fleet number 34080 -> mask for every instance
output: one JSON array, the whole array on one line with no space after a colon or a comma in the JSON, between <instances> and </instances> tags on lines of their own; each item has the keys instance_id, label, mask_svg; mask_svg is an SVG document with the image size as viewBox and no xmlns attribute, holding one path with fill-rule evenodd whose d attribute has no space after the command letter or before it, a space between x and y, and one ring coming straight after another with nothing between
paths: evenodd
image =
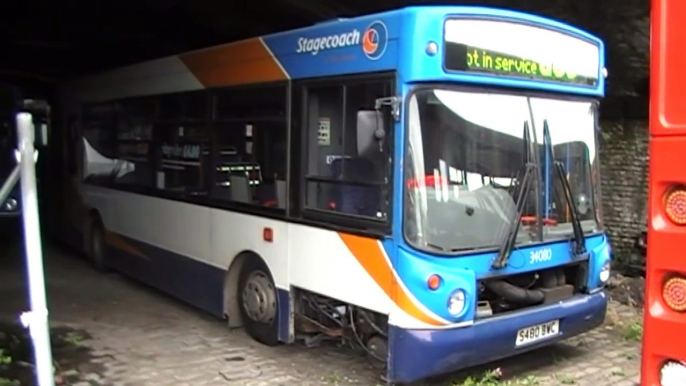
<instances>
[{"instance_id":1,"label":"fleet number 34080","mask_svg":"<svg viewBox=\"0 0 686 386\"><path fill-rule=\"evenodd\" d=\"M533 264L543 262L550 261L552 258L552 252L551 248L545 248L543 249L538 249L530 252L529 260L529 264Z\"/></svg>"}]
</instances>

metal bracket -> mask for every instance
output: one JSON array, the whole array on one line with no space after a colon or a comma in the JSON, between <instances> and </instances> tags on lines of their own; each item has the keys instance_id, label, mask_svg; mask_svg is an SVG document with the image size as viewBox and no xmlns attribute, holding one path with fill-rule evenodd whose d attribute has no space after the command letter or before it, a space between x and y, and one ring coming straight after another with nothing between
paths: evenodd
<instances>
[{"instance_id":1,"label":"metal bracket","mask_svg":"<svg viewBox=\"0 0 686 386\"><path fill-rule=\"evenodd\" d=\"M401 99L395 95L391 97L379 98L375 100L375 109L380 110L382 106L387 106L391 107L391 113L394 119L398 122L400 115L400 105Z\"/></svg>"},{"instance_id":2,"label":"metal bracket","mask_svg":"<svg viewBox=\"0 0 686 386\"><path fill-rule=\"evenodd\" d=\"M24 312L20 315L20 320L24 328L30 328L37 323L45 323L48 318L48 310L46 309L37 310Z\"/></svg>"}]
</instances>

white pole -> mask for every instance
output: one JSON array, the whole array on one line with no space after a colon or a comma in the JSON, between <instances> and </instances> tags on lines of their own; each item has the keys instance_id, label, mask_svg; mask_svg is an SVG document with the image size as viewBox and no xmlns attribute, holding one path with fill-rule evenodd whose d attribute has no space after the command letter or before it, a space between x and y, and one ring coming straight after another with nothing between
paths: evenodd
<instances>
[{"instance_id":1,"label":"white pole","mask_svg":"<svg viewBox=\"0 0 686 386\"><path fill-rule=\"evenodd\" d=\"M20 171L20 179L22 198L22 215L24 231L24 240L27 262L31 311L22 315L21 319L25 326L29 328L34 347L34 356L37 373L38 386L54 386L54 379L45 289L41 234L40 233L35 167L34 130L31 113L18 113L17 118L17 123Z\"/></svg>"}]
</instances>

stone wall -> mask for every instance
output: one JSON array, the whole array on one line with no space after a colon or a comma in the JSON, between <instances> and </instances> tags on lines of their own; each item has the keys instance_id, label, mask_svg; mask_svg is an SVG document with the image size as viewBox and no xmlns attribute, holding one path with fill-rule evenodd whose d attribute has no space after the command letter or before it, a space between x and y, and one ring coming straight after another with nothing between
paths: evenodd
<instances>
[{"instance_id":1,"label":"stone wall","mask_svg":"<svg viewBox=\"0 0 686 386\"><path fill-rule=\"evenodd\" d=\"M601 131L600 145L602 206L603 216L616 258L621 258L630 252L633 244L633 238L646 229L647 212L648 172L647 168L648 154L648 129L646 120L624 119L606 119L600 121Z\"/></svg>"}]
</instances>

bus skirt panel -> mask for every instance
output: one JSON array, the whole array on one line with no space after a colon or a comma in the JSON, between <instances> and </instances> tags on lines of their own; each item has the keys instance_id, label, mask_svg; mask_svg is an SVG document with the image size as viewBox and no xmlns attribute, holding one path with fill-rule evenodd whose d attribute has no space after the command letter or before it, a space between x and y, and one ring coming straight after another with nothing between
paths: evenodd
<instances>
[{"instance_id":1,"label":"bus skirt panel","mask_svg":"<svg viewBox=\"0 0 686 386\"><path fill-rule=\"evenodd\" d=\"M450 329L405 329L389 325L389 363L387 376L390 382L401 383L412 382L434 376L444 374L516 355L578 335L600 326L605 320L608 299L603 291L590 295L581 295L560 303L542 306L477 322L469 326ZM530 328L540 325L548 326L557 319L559 323L556 332L547 337L517 346L516 342L519 331L536 331Z\"/></svg>"}]
</instances>

